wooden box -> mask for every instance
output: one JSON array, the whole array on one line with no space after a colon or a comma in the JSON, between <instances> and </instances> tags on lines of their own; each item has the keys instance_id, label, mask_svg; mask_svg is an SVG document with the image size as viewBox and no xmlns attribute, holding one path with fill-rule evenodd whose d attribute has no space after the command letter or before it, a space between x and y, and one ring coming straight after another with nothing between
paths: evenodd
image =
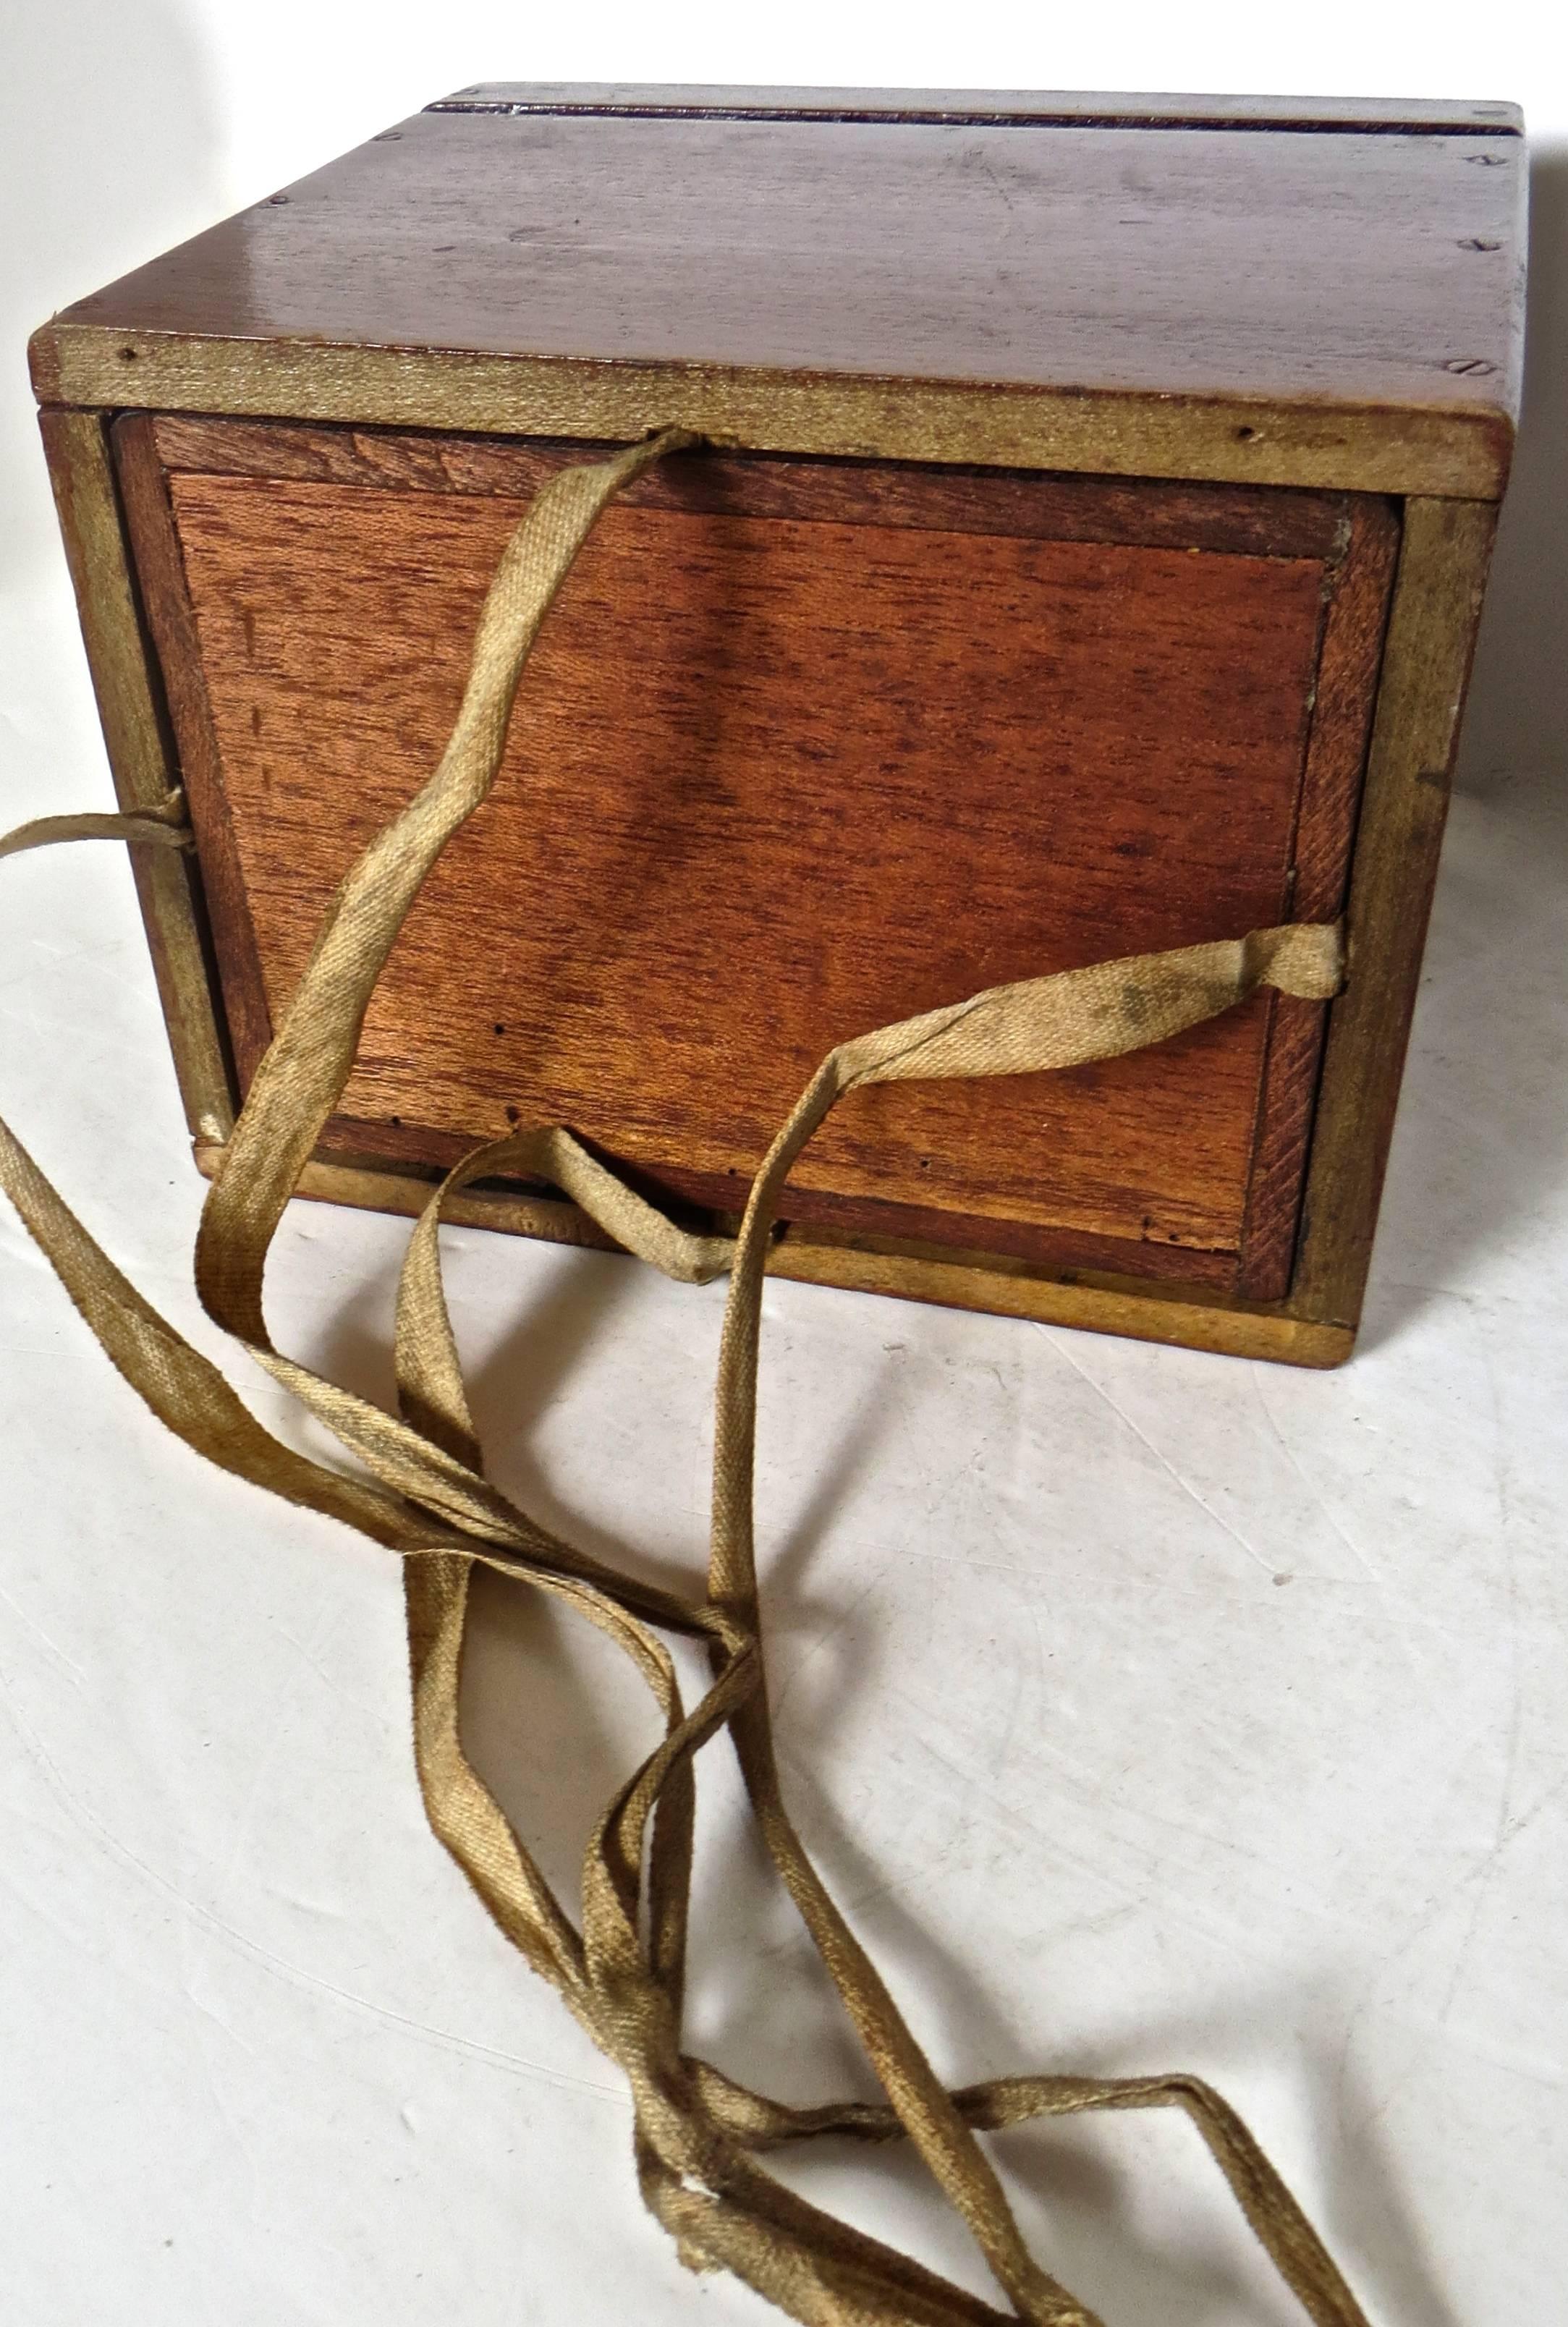
<instances>
[{"instance_id":1,"label":"wooden box","mask_svg":"<svg viewBox=\"0 0 1568 2327\"><path fill-rule=\"evenodd\" d=\"M303 1192L408 1210L445 1164L516 1120L563 1121L684 1217L733 1215L772 1128L835 1041L994 984L1117 955L1347 914L1349 983L1331 1005L1266 995L1159 1049L1065 1074L857 1091L798 1167L772 1264L781 1274L1313 1364L1349 1353L1362 1297L1489 547L1512 445L1521 344L1523 143L1512 107L494 87L464 91L70 309L36 334L33 372L117 785L127 805L185 786L200 855L137 865L198 1162L210 1169L335 882L439 755L489 574L527 499L560 462L672 422L704 433L611 508L574 569L528 668L497 792L443 858L393 954L350 1090ZM496 1186L466 1198L462 1216L558 1239L603 1239L550 1190Z\"/></svg>"}]
</instances>

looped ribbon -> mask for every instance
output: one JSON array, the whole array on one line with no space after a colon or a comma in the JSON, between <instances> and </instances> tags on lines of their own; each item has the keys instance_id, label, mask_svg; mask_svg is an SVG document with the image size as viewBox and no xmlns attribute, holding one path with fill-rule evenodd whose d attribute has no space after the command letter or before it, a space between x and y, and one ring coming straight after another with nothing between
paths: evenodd
<instances>
[{"instance_id":1,"label":"looped ribbon","mask_svg":"<svg viewBox=\"0 0 1568 2327\"><path fill-rule=\"evenodd\" d=\"M727 2268L807 2327L971 2327L1018 2319L1036 2327L1098 2327L1098 2322L1028 2252L979 2133L1082 2110L1180 2108L1196 2126L1270 2259L1317 2327L1367 2327L1365 2315L1298 2204L1234 2110L1197 2077L1019 2076L946 2089L802 1846L781 1792L770 1723L753 1541L752 1487L758 1331L770 1233L792 1164L840 1097L876 1080L1033 1072L1138 1050L1233 1006L1262 986L1324 1000L1342 984L1339 929L1300 924L1025 981L845 1041L825 1060L766 1154L735 1239L686 1234L613 1176L562 1128L526 1128L475 1150L435 1190L412 1233L400 1280L396 1328L396 1416L316 1374L274 1347L263 1314L264 1263L285 1205L349 1078L371 991L426 874L494 780L523 664L553 599L602 508L655 460L700 440L674 428L605 460L561 471L536 498L508 545L485 603L457 724L434 774L365 851L331 901L307 967L257 1074L206 1202L195 1258L204 1309L358 1458L352 1473L308 1458L269 1435L216 1368L154 1312L109 1260L2 1124L0 1182L114 1365L177 1437L226 1470L350 1527L404 1557L417 1776L431 1825L500 1928L629 2079L641 2195L694 2269ZM510 1173L553 1182L631 1252L685 1282L732 1272L718 1369L710 1565L705 1595L689 1601L603 1564L540 1525L486 1480L443 1288L437 1237L447 1201L471 1180ZM606 1633L631 1659L659 1707L662 1742L605 1805L584 1855L578 1928L561 1905L462 1750L457 1692L471 1578L476 1562L552 1595ZM886 2100L794 2107L742 2086L684 2046L682 2015L698 1749L727 1728L764 1844L856 2029ZM826 2135L912 2143L974 2236L1008 2307L1002 2311L783 2187L757 2161L773 2146ZM176 794L159 807L122 815L48 818L0 840L0 855L89 836L182 848L191 838ZM713 1682L688 1712L662 1631L705 1643Z\"/></svg>"}]
</instances>

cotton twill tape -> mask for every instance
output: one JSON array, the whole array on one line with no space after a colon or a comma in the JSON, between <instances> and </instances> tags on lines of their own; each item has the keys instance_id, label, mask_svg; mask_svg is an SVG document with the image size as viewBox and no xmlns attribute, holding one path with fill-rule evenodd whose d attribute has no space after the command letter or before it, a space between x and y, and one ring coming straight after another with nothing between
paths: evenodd
<instances>
[{"instance_id":1,"label":"cotton twill tape","mask_svg":"<svg viewBox=\"0 0 1568 2327\"><path fill-rule=\"evenodd\" d=\"M206 1202L195 1260L206 1312L331 1431L359 1467L343 1471L284 1446L252 1415L221 1372L141 1299L1 1124L0 1182L115 1365L170 1430L222 1468L355 1528L404 1557L417 1775L430 1822L499 1927L629 2080L640 2192L693 2269L727 2268L807 2327L936 2327L1018 2319L1045 2327L1099 2327L1095 2316L1029 2254L979 2134L1043 2117L1106 2109L1180 2108L1192 2120L1274 2266L1318 2327L1367 2327L1366 2317L1305 2216L1236 2112L1197 2077L1018 2076L947 2090L805 1853L783 1800L770 1725L753 1539L755 1388L761 1289L779 1198L794 1161L839 1097L872 1081L1035 1072L1136 1051L1237 1005L1261 986L1325 1000L1343 981L1339 927L1297 924L1021 982L846 1041L826 1057L766 1154L734 1240L681 1231L555 1126L526 1127L474 1151L437 1188L412 1232L400 1280L395 1332L397 1415L349 1392L275 1349L263 1315L264 1264L282 1212L349 1078L371 991L426 873L492 785L527 651L578 550L607 501L655 460L697 440L672 429L606 460L563 470L539 493L509 542L485 603L457 724L434 774L366 850L331 902L308 965L255 1079ZM682 1282L731 1274L717 1375L710 1563L705 1595L689 1600L607 1565L534 1519L487 1481L443 1288L438 1233L448 1201L471 1180L509 1173L553 1182L627 1248ZM585 1854L577 1923L557 1900L462 1749L457 1696L471 1580L476 1562L550 1594L597 1626L631 1658L659 1709L662 1742L604 1807ZM686 2048L682 2022L697 1752L727 1729L764 1843L858 2033L885 2099L795 2107L742 2086ZM909 2138L968 2227L1005 2302L999 2309L792 2192L759 2162L770 2149L827 2135L873 2143ZM0 855L92 836L169 847L191 843L176 794L158 807L119 816L47 818L0 841ZM663 1632L705 1642L712 1685L688 1711Z\"/></svg>"}]
</instances>

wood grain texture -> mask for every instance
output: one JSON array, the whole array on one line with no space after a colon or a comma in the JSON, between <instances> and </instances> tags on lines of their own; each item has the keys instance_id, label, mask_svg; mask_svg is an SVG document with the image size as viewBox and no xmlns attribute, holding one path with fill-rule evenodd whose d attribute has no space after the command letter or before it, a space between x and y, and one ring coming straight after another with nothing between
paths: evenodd
<instances>
[{"instance_id":1,"label":"wood grain texture","mask_svg":"<svg viewBox=\"0 0 1568 2327\"><path fill-rule=\"evenodd\" d=\"M518 113L429 111L66 312L34 341L38 392L52 399L605 438L677 420L716 437L769 449L1478 496L1501 492L1518 399L1523 183L1520 141L1513 134L1333 134L831 120Z\"/></svg>"},{"instance_id":2,"label":"wood grain texture","mask_svg":"<svg viewBox=\"0 0 1568 2327\"><path fill-rule=\"evenodd\" d=\"M1290 1304L1293 1312L1354 1328L1359 1320L1448 805L1450 782L1497 515L1489 506L1416 501L1408 505L1358 836L1348 920L1348 986L1330 1011L1316 1133L1306 1194L1301 1252Z\"/></svg>"},{"instance_id":3,"label":"wood grain texture","mask_svg":"<svg viewBox=\"0 0 1568 2327\"><path fill-rule=\"evenodd\" d=\"M770 1252L766 1272L770 1276L1243 1357L1322 1369L1338 1367L1351 1354L1353 1337L1346 1329L1220 1297L1209 1302L1176 1297L1133 1282L1051 1276L1038 1269L939 1253L819 1242L791 1229ZM594 1223L572 1204L480 1189L453 1199L448 1213L455 1223L599 1249L615 1249ZM429 1183L387 1172L350 1169L317 1161L306 1165L297 1193L308 1199L416 1219L429 1198ZM197 1146L199 1168L210 1178L221 1162L221 1146Z\"/></svg>"},{"instance_id":4,"label":"wood grain texture","mask_svg":"<svg viewBox=\"0 0 1568 2327\"><path fill-rule=\"evenodd\" d=\"M835 467L675 463L662 499L617 505L583 554L535 655L498 794L443 863L394 955L335 1139L337 1154L432 1169L518 1112L569 1122L662 1193L726 1212L815 1060L844 1034L1014 976L1230 932L1282 917L1300 844L1341 867L1359 761L1323 762L1301 833L1299 799L1322 608L1375 557L1344 553L1353 503L1280 507L1281 555L1264 555L1254 496L1173 494L1165 511L1118 489L1042 480L1034 535L1024 529L1031 481L978 480L1016 530L990 536L937 528L976 521L973 479L916 475L844 492ZM284 478L235 474L218 425L157 423L157 449L205 461L170 481L231 825L211 819L202 843L235 852L213 894L246 893L272 1005L290 988L332 882L434 759L452 714L484 583L521 504L477 484L453 447L446 491L407 490L395 444L320 446L306 431L243 431L245 458L283 454ZM868 1090L845 1105L801 1167L792 1216L847 1234L928 1238L1039 1261L1234 1285L1264 1075L1265 1005L1152 1054L1050 1079ZM1146 545L1186 507L1205 541L1236 527L1239 550ZM225 976L251 978L244 927ZM1304 538L1339 546L1334 561L1294 555ZM462 968L481 936L493 958L477 976ZM1377 510L1362 525L1368 544L1392 528ZM1071 538L1050 531L1076 494Z\"/></svg>"},{"instance_id":5,"label":"wood grain texture","mask_svg":"<svg viewBox=\"0 0 1568 2327\"><path fill-rule=\"evenodd\" d=\"M1138 1277L1225 1292L1237 1284L1236 1252L1140 1239L1131 1260L1126 1238L1055 1224L1048 1229L994 1213L977 1215L932 1202L884 1201L874 1196L845 1196L831 1189L801 1187L786 1201L785 1218L845 1239L964 1248L1031 1264L1046 1258L1053 1268L1116 1273L1134 1265ZM330 1118L316 1149L320 1158L372 1171L398 1170L430 1185L473 1146L470 1135L434 1129L413 1120L369 1120L344 1114ZM591 1140L585 1143L640 1193L693 1229L736 1233L746 1185L735 1171L701 1173L664 1163L651 1169ZM508 1182L531 1198L550 1195L543 1183Z\"/></svg>"},{"instance_id":6,"label":"wood grain texture","mask_svg":"<svg viewBox=\"0 0 1568 2327\"><path fill-rule=\"evenodd\" d=\"M1311 729L1293 850L1292 915L1307 921L1338 919L1344 912L1352 847L1400 533L1398 515L1387 503L1364 500L1348 504L1344 535L1325 583L1323 634L1317 675ZM1248 1185L1238 1287L1255 1299L1282 1299L1289 1289L1294 1264L1307 1155L1313 1121L1325 1021L1321 1008L1277 994L1268 999L1269 1025L1259 1102L1257 1138Z\"/></svg>"},{"instance_id":7,"label":"wood grain texture","mask_svg":"<svg viewBox=\"0 0 1568 2327\"><path fill-rule=\"evenodd\" d=\"M625 490L620 505L687 511L923 527L935 531L1097 541L1338 561L1344 552L1350 504L1342 494L1069 476L1008 473L971 467L779 458L705 449L662 461ZM527 499L537 492L565 461L583 458L581 445L157 414L146 425L165 470Z\"/></svg>"},{"instance_id":8,"label":"wood grain texture","mask_svg":"<svg viewBox=\"0 0 1568 2327\"><path fill-rule=\"evenodd\" d=\"M39 419L117 798L126 811L158 805L182 779L153 659L149 654L126 544L104 418L98 414L44 411ZM226 1137L233 1120L232 1065L213 1002L215 973L201 886L189 857L162 848L128 849L184 1110L193 1135L210 1140Z\"/></svg>"},{"instance_id":9,"label":"wood grain texture","mask_svg":"<svg viewBox=\"0 0 1568 2327\"><path fill-rule=\"evenodd\" d=\"M1162 1053L1052 1079L862 1093L812 1154L774 1262L785 1273L1315 1364L1349 1353L1371 1247L1484 568L1517 415L1526 182L1517 109L1498 105L493 85L462 92L45 325L33 360L46 439L120 798L138 805L184 775L204 877L162 855L136 869L188 1112L209 1159L231 1120L228 1029L248 1073L326 894L361 840L421 780L446 733L483 584L509 523L563 452L680 421L722 449L657 471L615 509L551 618L495 800L455 846L396 956L356 1083L313 1172L319 1192L406 1210L453 1148L527 1110L571 1118L650 1192L723 1220L806 1067L844 1032L995 978L1339 906L1351 846L1349 987L1329 1014L1266 998ZM599 1242L548 1191L475 1191L486 1219ZM495 959L443 1024L455 965L482 939ZM219 1024L203 900L211 899L226 995Z\"/></svg>"},{"instance_id":10,"label":"wood grain texture","mask_svg":"<svg viewBox=\"0 0 1568 2327\"><path fill-rule=\"evenodd\" d=\"M1503 409L1511 367L1512 240L1519 141L1512 136L1284 136L1266 131L1150 136L1146 131L425 113L76 305L69 319L155 333L443 348L481 354L762 367L799 373ZM1462 249L1464 236L1498 239L1491 252ZM1454 374L1455 357L1492 369Z\"/></svg>"}]
</instances>

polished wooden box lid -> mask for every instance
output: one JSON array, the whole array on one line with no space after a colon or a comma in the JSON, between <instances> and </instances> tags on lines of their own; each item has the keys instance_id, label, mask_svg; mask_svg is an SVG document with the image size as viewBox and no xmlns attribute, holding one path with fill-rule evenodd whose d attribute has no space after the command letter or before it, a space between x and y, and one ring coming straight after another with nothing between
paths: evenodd
<instances>
[{"instance_id":1,"label":"polished wooden box lid","mask_svg":"<svg viewBox=\"0 0 1568 2327\"><path fill-rule=\"evenodd\" d=\"M390 424L426 417L438 379L445 425L582 435L632 435L663 418L675 388L692 424L770 449L967 460L1400 491L1497 492L1505 475L1519 377L1523 151L1517 107L1218 100L493 87L449 98L65 312L34 343L41 400L261 411Z\"/></svg>"}]
</instances>

